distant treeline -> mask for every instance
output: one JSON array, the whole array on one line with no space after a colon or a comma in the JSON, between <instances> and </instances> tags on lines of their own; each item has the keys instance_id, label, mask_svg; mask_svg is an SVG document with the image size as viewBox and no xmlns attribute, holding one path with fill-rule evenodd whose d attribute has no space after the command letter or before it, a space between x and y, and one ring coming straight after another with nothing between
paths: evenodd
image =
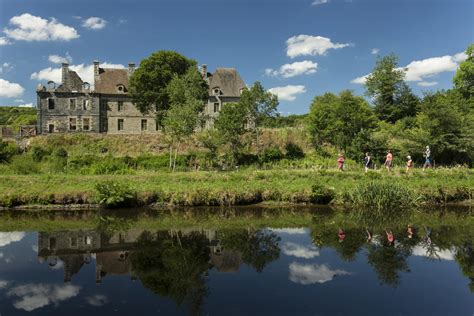
<instances>
[{"instance_id":1,"label":"distant treeline","mask_svg":"<svg viewBox=\"0 0 474 316\"><path fill-rule=\"evenodd\" d=\"M22 125L35 125L37 119L36 112L36 108L32 108L9 106L0 107L0 125L8 125L14 128L16 128Z\"/></svg>"}]
</instances>

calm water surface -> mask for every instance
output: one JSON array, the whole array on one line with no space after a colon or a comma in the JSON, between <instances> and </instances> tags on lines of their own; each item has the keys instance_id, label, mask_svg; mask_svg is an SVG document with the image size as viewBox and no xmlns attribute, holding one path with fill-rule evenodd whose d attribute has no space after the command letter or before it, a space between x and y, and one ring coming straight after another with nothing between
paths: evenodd
<instances>
[{"instance_id":1,"label":"calm water surface","mask_svg":"<svg viewBox=\"0 0 474 316\"><path fill-rule=\"evenodd\" d=\"M474 315L474 256L472 244L474 231L452 238L448 229L432 229L418 226L412 238L403 230L393 232L395 241L389 244L385 231L369 231L373 238L368 241L365 228L346 229L342 235L330 226L310 228L183 230L151 231L131 227L122 231L93 230L41 232L0 232L0 315L171 315L201 314L206 315Z\"/></svg>"}]
</instances>

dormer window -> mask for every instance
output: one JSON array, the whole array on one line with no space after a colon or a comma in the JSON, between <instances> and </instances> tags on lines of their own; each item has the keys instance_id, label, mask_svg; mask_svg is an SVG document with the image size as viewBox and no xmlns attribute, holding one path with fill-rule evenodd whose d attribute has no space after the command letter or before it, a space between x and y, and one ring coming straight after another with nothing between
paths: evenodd
<instances>
[{"instance_id":1,"label":"dormer window","mask_svg":"<svg viewBox=\"0 0 474 316\"><path fill-rule=\"evenodd\" d=\"M84 82L82 86L84 91L89 91L90 89L90 84L88 82Z\"/></svg>"},{"instance_id":2,"label":"dormer window","mask_svg":"<svg viewBox=\"0 0 474 316\"><path fill-rule=\"evenodd\" d=\"M118 85L117 86L117 92L119 93L123 93L127 92L124 90L126 90L124 85L120 84Z\"/></svg>"},{"instance_id":3,"label":"dormer window","mask_svg":"<svg viewBox=\"0 0 474 316\"><path fill-rule=\"evenodd\" d=\"M221 93L221 91L219 87L214 87L213 90L213 94L216 95L220 95Z\"/></svg>"}]
</instances>

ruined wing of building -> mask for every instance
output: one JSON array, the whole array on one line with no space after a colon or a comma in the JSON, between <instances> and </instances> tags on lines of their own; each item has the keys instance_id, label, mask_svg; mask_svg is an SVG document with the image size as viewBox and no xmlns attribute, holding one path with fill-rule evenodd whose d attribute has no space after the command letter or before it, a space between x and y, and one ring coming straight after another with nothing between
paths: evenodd
<instances>
[{"instance_id":1,"label":"ruined wing of building","mask_svg":"<svg viewBox=\"0 0 474 316\"><path fill-rule=\"evenodd\" d=\"M102 68L97 60L93 62L94 80L93 88L90 83L83 81L75 71L70 70L67 63L62 63L62 82L58 87L52 80L45 86L41 84L37 86L37 101L38 117L37 130L38 134L65 133L75 133L79 132L92 133L127 134L158 133L162 129L156 122L154 113L143 114L137 108L128 92L129 86L129 79L135 68L135 64L130 63L127 69ZM205 119L205 127L211 127L223 104L229 102L238 102L245 85L235 68L217 68L214 73L208 73L205 64L201 68L201 73L209 86L209 97L204 107L203 115Z\"/></svg>"}]
</instances>

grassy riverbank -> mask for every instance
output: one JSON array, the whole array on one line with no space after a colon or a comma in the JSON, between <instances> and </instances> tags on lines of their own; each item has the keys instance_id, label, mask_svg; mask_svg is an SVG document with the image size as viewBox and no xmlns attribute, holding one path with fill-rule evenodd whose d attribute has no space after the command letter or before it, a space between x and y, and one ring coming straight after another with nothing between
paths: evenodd
<instances>
[{"instance_id":1,"label":"grassy riverbank","mask_svg":"<svg viewBox=\"0 0 474 316\"><path fill-rule=\"evenodd\" d=\"M389 174L383 170L366 173L360 171L340 172L333 170L245 170L229 172L140 172L130 175L94 175L58 174L4 175L0 176L0 206L8 207L21 205L38 204L43 205L98 204L97 184L108 180L128 188L133 194L132 204L139 205L161 204L194 206L205 205L240 205L264 202L291 203L306 203L319 202L315 197L321 190L315 192L315 187L334 196L333 203L340 204L347 200L347 196L359 185L370 182L383 183L386 187L391 185L405 189L415 195L418 202L427 203L471 202L474 190L474 170L463 168L423 170L416 170L407 176L402 170L396 170Z\"/></svg>"}]
</instances>

